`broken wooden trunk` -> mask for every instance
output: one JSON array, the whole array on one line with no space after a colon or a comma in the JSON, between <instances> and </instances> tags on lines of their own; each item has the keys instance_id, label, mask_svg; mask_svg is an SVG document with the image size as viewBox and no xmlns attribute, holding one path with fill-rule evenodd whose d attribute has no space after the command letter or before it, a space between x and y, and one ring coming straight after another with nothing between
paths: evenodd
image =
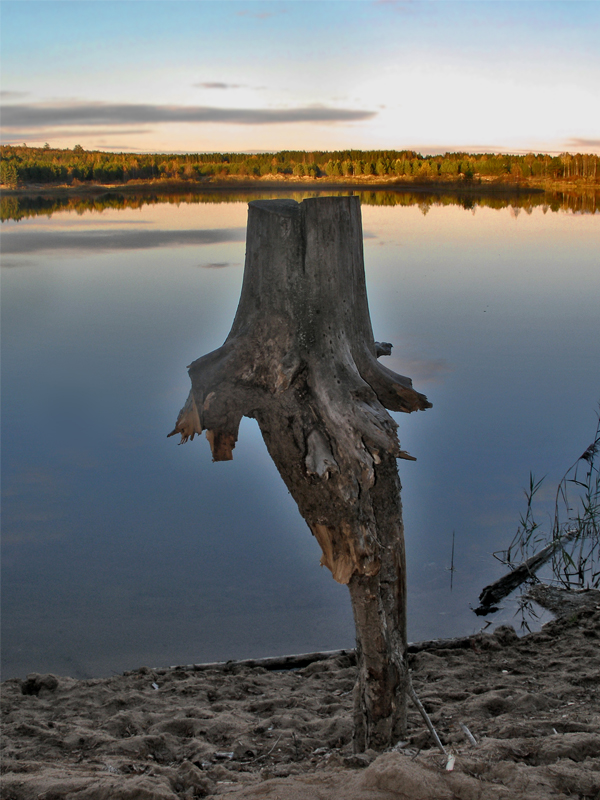
<instances>
[{"instance_id":1,"label":"broken wooden trunk","mask_svg":"<svg viewBox=\"0 0 600 800\"><path fill-rule=\"evenodd\" d=\"M390 349L374 341L368 308L364 270L360 203L358 197L322 197L296 202L292 200L260 200L249 203L245 271L238 309L229 335L223 346L194 362L188 369L193 387L171 435L180 434L182 443L205 430L215 461L231 459L242 415L256 418L270 454L323 552L321 563L330 569L336 581L349 586L356 626L359 675L355 691L354 750L383 749L397 742L406 725L407 664L406 659L406 585L404 539L396 458L411 458L398 444L397 425L385 409L410 412L431 407L425 396L415 391L410 380L387 369L376 358Z\"/></svg>"}]
</instances>

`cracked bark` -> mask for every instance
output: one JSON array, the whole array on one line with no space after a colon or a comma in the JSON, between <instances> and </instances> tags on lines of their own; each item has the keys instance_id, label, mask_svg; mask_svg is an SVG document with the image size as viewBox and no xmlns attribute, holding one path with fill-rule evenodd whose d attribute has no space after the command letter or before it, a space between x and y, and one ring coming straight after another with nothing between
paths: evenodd
<instances>
[{"instance_id":1,"label":"cracked bark","mask_svg":"<svg viewBox=\"0 0 600 800\"><path fill-rule=\"evenodd\" d=\"M389 354L390 344L374 342L368 308L363 259L360 202L355 196L306 199L299 204L291 200L252 201L249 206L245 271L238 309L229 336L221 348L195 361L188 369L193 387L171 435L180 434L182 443L205 430L215 461L231 459L242 415L256 418L269 452L322 551L321 564L329 568L335 580L349 586L356 628L359 675L355 691L354 744L356 750L389 748L401 735L406 723L407 672L406 653L406 578L400 487L395 458L413 458L400 449L396 424L385 409L408 412L432 407L425 397L413 389L410 379L392 372L377 361L377 355Z\"/></svg>"}]
</instances>

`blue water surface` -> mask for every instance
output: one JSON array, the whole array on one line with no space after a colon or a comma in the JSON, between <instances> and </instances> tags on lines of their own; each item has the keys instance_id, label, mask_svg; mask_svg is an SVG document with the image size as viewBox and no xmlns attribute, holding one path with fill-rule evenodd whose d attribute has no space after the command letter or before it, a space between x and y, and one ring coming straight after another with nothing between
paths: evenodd
<instances>
[{"instance_id":1,"label":"blue water surface","mask_svg":"<svg viewBox=\"0 0 600 800\"><path fill-rule=\"evenodd\" d=\"M243 275L247 202L154 205L80 213L66 211L3 223L2 325L3 371L3 676L12 677L39 670L90 678L133 668L353 647L354 631L348 594L319 563L320 551L269 458L255 422L243 420L233 462L213 463L204 437L181 447L167 437L190 388L185 365L224 342L234 317ZM547 478L539 495L539 520L547 521L557 480L593 439L599 395L600 216L546 209L433 207L362 205L367 283L375 338L396 345L386 365L410 377L434 404L430 411L397 416L402 446L419 460L400 463L407 542L410 640L470 633L484 624L471 610L482 587L504 571L490 553L508 545L516 529L530 472ZM494 622L513 622L514 604L507 603ZM450 573L453 532L455 541L454 572Z\"/></svg>"}]
</instances>

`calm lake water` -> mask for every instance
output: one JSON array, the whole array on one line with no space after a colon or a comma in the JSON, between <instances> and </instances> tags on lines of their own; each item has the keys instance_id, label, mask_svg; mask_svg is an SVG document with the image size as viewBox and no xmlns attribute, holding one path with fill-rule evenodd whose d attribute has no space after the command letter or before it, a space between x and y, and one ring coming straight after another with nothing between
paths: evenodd
<instances>
[{"instance_id":1,"label":"calm lake water","mask_svg":"<svg viewBox=\"0 0 600 800\"><path fill-rule=\"evenodd\" d=\"M186 364L223 343L235 314L243 272L247 202L163 203L32 216L3 223L3 677L49 671L81 677L101 676L131 668L292 653L354 646L354 631L348 594L319 563L320 551L269 458L254 420L243 420L233 462L213 464L205 437L180 447L167 436L189 391ZM363 205L364 249L374 338L396 345L385 365L410 377L435 405L430 411L397 416L402 446L419 459L416 463L400 461L407 545L411 640L472 633L485 623L472 612L481 588L504 572L490 553L508 544L515 531L530 473L547 477L540 498L540 518L550 511L555 483L593 439L600 388L600 215L551 210L541 205L526 209L451 205ZM507 603L493 623L514 622L514 603ZM452 592L449 571L454 531L455 557Z\"/></svg>"}]
</instances>

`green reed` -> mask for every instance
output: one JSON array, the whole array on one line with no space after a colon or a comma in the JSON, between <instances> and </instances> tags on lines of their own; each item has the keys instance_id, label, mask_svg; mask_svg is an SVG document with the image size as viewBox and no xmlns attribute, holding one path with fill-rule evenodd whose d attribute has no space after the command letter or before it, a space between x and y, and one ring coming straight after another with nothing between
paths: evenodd
<instances>
[{"instance_id":1,"label":"green reed","mask_svg":"<svg viewBox=\"0 0 600 800\"><path fill-rule=\"evenodd\" d=\"M536 480L530 472L529 485L525 490L526 507L520 518L516 534L506 550L497 552L493 555L512 569L543 549L550 546L549 558L552 570L552 579L560 586L566 589L600 588L600 411L594 440L565 473L558 485L555 496L554 513L549 530L536 521L534 514L534 499L545 479Z\"/></svg>"}]
</instances>

